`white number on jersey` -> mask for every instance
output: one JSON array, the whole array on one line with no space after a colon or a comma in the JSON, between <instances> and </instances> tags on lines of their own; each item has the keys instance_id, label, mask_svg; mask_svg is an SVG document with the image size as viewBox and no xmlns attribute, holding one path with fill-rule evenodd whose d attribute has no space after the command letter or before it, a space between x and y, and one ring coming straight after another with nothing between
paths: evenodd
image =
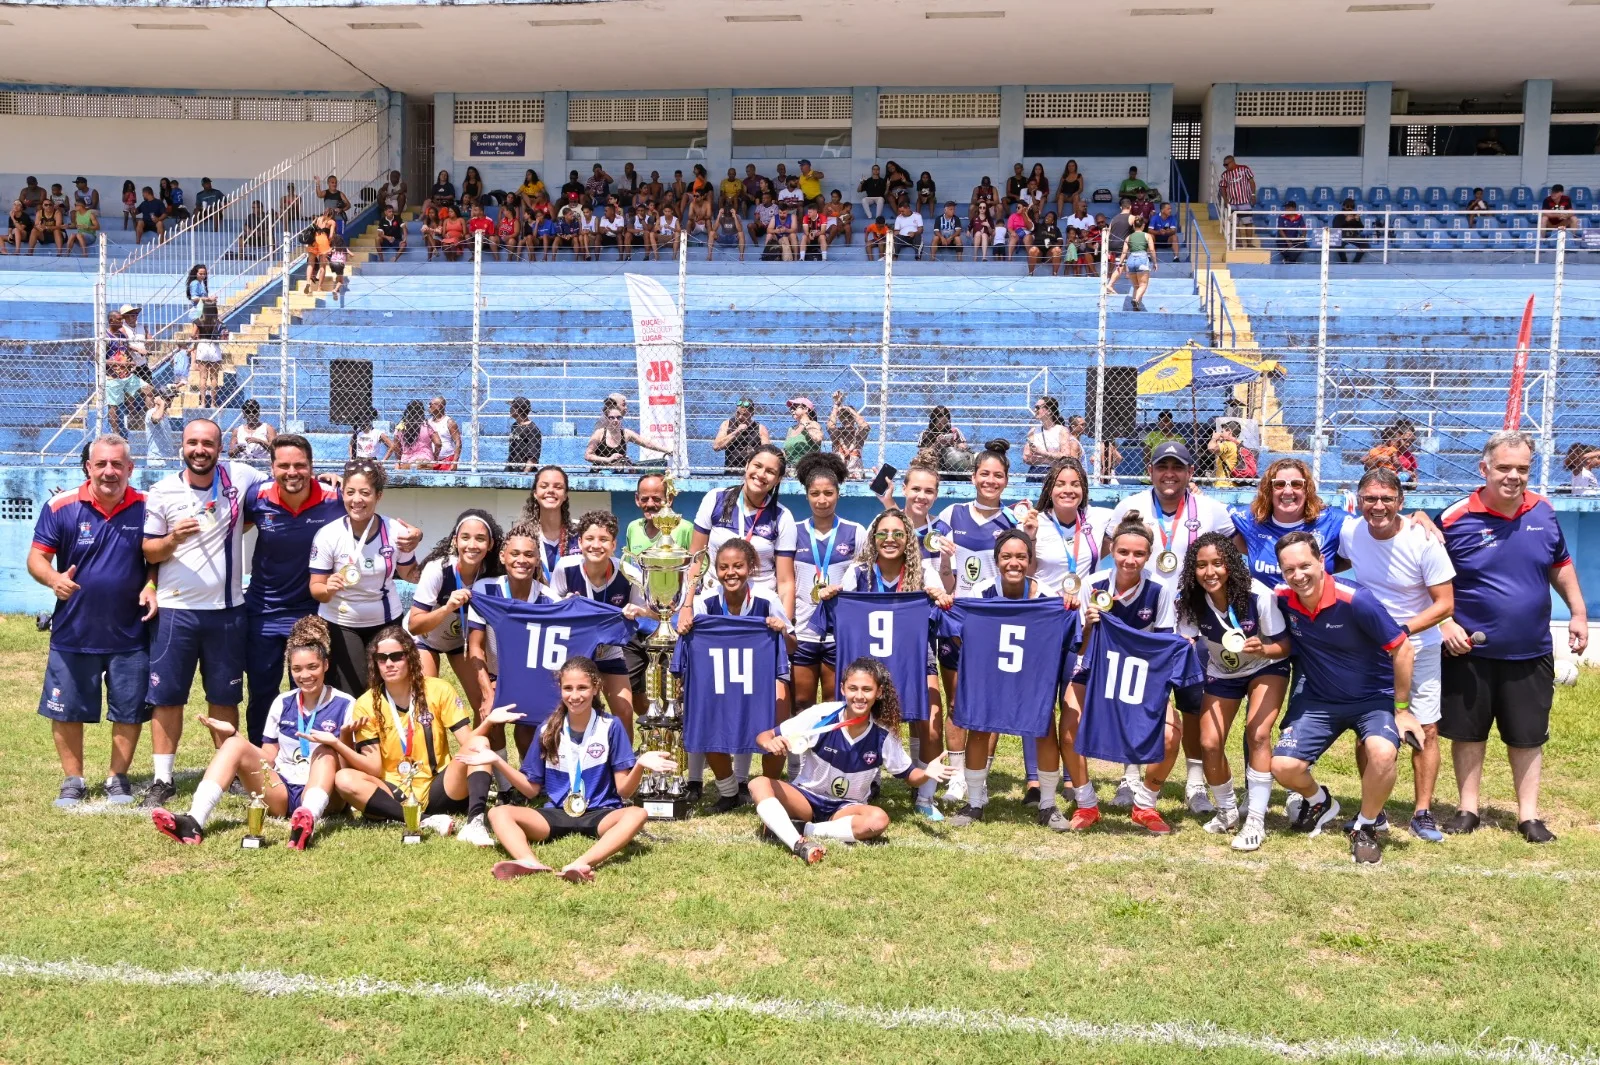
<instances>
[{"instance_id":1,"label":"white number on jersey","mask_svg":"<svg viewBox=\"0 0 1600 1065\"><path fill-rule=\"evenodd\" d=\"M528 636L527 669L557 670L567 659L567 642L572 634L569 626L550 626L546 628L540 623L527 623Z\"/></svg>"},{"instance_id":2,"label":"white number on jersey","mask_svg":"<svg viewBox=\"0 0 1600 1065\"><path fill-rule=\"evenodd\" d=\"M1107 651L1108 668L1103 695L1107 699L1114 699L1127 704L1142 705L1148 676L1148 661L1136 656L1123 656L1117 651Z\"/></svg>"},{"instance_id":3,"label":"white number on jersey","mask_svg":"<svg viewBox=\"0 0 1600 1065\"><path fill-rule=\"evenodd\" d=\"M708 649L713 667L715 692L719 695L727 694L728 684L739 686L747 697L753 694L753 650L749 648L736 648L726 649L713 647ZM726 664L723 658L726 653Z\"/></svg>"},{"instance_id":4,"label":"white number on jersey","mask_svg":"<svg viewBox=\"0 0 1600 1065\"><path fill-rule=\"evenodd\" d=\"M892 613L888 611L871 611L868 615L868 631L872 638L867 651L875 658L886 659L893 657L893 636Z\"/></svg>"},{"instance_id":5,"label":"white number on jersey","mask_svg":"<svg viewBox=\"0 0 1600 1065\"><path fill-rule=\"evenodd\" d=\"M1000 626L998 667L1000 671L1014 674L1022 672L1024 651L1022 643L1026 635L1025 625L1003 624Z\"/></svg>"}]
</instances>

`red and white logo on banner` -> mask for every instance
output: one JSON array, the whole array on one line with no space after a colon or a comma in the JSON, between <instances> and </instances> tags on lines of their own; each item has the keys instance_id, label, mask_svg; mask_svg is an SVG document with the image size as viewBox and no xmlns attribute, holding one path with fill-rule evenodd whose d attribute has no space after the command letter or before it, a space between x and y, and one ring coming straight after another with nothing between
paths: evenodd
<instances>
[{"instance_id":1,"label":"red and white logo on banner","mask_svg":"<svg viewBox=\"0 0 1600 1065\"><path fill-rule=\"evenodd\" d=\"M649 440L671 447L669 464L676 473L684 473L687 466L683 419L683 392L681 360L683 347L683 324L678 308L662 285L652 277L627 273L626 279L635 334L639 403L640 434Z\"/></svg>"}]
</instances>

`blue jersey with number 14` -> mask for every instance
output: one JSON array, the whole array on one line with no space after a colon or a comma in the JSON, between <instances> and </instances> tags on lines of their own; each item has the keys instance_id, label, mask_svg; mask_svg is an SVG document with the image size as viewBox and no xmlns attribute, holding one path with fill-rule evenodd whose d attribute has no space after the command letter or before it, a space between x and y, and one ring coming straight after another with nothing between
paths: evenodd
<instances>
[{"instance_id":1,"label":"blue jersey with number 14","mask_svg":"<svg viewBox=\"0 0 1600 1065\"><path fill-rule=\"evenodd\" d=\"M538 727L561 699L555 673L570 656L594 657L599 646L627 643L636 628L617 607L580 596L553 603L536 604L486 596L474 597L472 607L494 633L498 652L495 705L515 704L522 723Z\"/></svg>"},{"instance_id":2,"label":"blue jersey with number 14","mask_svg":"<svg viewBox=\"0 0 1600 1065\"><path fill-rule=\"evenodd\" d=\"M1087 670L1081 719L1075 747L1080 756L1137 765L1160 763L1164 753L1164 732L1170 689L1203 684L1204 673L1200 658L1190 641L1180 636L1136 630L1106 612L1094 626L1080 667Z\"/></svg>"},{"instance_id":3,"label":"blue jersey with number 14","mask_svg":"<svg viewBox=\"0 0 1600 1065\"><path fill-rule=\"evenodd\" d=\"M778 677L788 672L788 662L781 637L762 617L706 615L697 616L689 633L677 642L671 669L683 677L684 749L697 753L756 753L759 749L755 739L761 732L776 728L776 685Z\"/></svg>"},{"instance_id":4,"label":"blue jersey with number 14","mask_svg":"<svg viewBox=\"0 0 1600 1065\"><path fill-rule=\"evenodd\" d=\"M1034 599L976 598L958 599L942 617L942 636L961 638L961 664L954 701L953 721L961 728L1038 738L1049 730L1067 655L1079 632L1078 614L1065 610L1060 599L1052 596Z\"/></svg>"}]
</instances>

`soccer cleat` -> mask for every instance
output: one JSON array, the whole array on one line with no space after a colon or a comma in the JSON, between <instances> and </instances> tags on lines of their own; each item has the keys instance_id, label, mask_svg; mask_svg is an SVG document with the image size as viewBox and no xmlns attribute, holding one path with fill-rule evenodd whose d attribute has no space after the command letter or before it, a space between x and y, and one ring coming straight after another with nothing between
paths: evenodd
<instances>
[{"instance_id":1,"label":"soccer cleat","mask_svg":"<svg viewBox=\"0 0 1600 1065\"><path fill-rule=\"evenodd\" d=\"M1131 808L1134 804L1134 796L1130 782L1125 778L1119 783L1110 805L1119 808Z\"/></svg>"},{"instance_id":2,"label":"soccer cleat","mask_svg":"<svg viewBox=\"0 0 1600 1065\"><path fill-rule=\"evenodd\" d=\"M1381 851L1376 833L1371 825L1363 825L1350 835L1352 860L1357 864L1379 864L1381 860Z\"/></svg>"},{"instance_id":3,"label":"soccer cleat","mask_svg":"<svg viewBox=\"0 0 1600 1065\"><path fill-rule=\"evenodd\" d=\"M915 813L921 816L931 822L943 822L945 818L942 812L935 805L929 804L917 804L914 808Z\"/></svg>"},{"instance_id":4,"label":"soccer cleat","mask_svg":"<svg viewBox=\"0 0 1600 1065\"><path fill-rule=\"evenodd\" d=\"M1231 842L1231 846L1235 851L1246 852L1258 850L1264 843L1267 833L1263 821L1250 817L1246 817L1244 825Z\"/></svg>"},{"instance_id":5,"label":"soccer cleat","mask_svg":"<svg viewBox=\"0 0 1600 1065\"><path fill-rule=\"evenodd\" d=\"M1337 817L1340 809L1337 800L1324 788L1322 792L1323 798L1315 802L1304 800L1299 804L1298 813L1291 825L1291 831L1305 833L1312 838L1319 835L1325 825Z\"/></svg>"},{"instance_id":6,"label":"soccer cleat","mask_svg":"<svg viewBox=\"0 0 1600 1065\"><path fill-rule=\"evenodd\" d=\"M1058 833L1063 833L1069 830L1070 825L1067 819L1056 806L1052 805L1038 809L1036 819L1038 824Z\"/></svg>"},{"instance_id":7,"label":"soccer cleat","mask_svg":"<svg viewBox=\"0 0 1600 1065\"><path fill-rule=\"evenodd\" d=\"M1557 837L1547 828L1541 819L1529 819L1518 823L1518 831L1529 844L1540 844L1554 842Z\"/></svg>"},{"instance_id":8,"label":"soccer cleat","mask_svg":"<svg viewBox=\"0 0 1600 1065\"><path fill-rule=\"evenodd\" d=\"M454 829L454 823L449 814L438 814L422 818L420 822L419 827L430 831L439 836L449 836Z\"/></svg>"},{"instance_id":9,"label":"soccer cleat","mask_svg":"<svg viewBox=\"0 0 1600 1065\"><path fill-rule=\"evenodd\" d=\"M958 812L947 820L947 824L953 828L964 828L974 823L984 821L984 808L967 805L963 805Z\"/></svg>"},{"instance_id":10,"label":"soccer cleat","mask_svg":"<svg viewBox=\"0 0 1600 1065\"><path fill-rule=\"evenodd\" d=\"M1291 824L1298 819L1300 810L1305 800L1302 796L1290 790L1285 801L1285 815Z\"/></svg>"},{"instance_id":11,"label":"soccer cleat","mask_svg":"<svg viewBox=\"0 0 1600 1065\"><path fill-rule=\"evenodd\" d=\"M86 787L81 778L67 778L62 784L53 805L58 808L66 809L78 806L86 796Z\"/></svg>"},{"instance_id":12,"label":"soccer cleat","mask_svg":"<svg viewBox=\"0 0 1600 1065\"><path fill-rule=\"evenodd\" d=\"M530 807L533 801L513 787L508 786L505 790L499 791L496 797L496 805L509 806Z\"/></svg>"},{"instance_id":13,"label":"soccer cleat","mask_svg":"<svg viewBox=\"0 0 1600 1065\"><path fill-rule=\"evenodd\" d=\"M1135 806L1130 813L1130 819L1136 824L1146 829L1153 834L1170 834L1172 830L1162 817L1156 808Z\"/></svg>"},{"instance_id":14,"label":"soccer cleat","mask_svg":"<svg viewBox=\"0 0 1600 1065\"><path fill-rule=\"evenodd\" d=\"M1031 785L1026 788L1023 802L1024 806L1039 807L1041 796L1041 790L1039 785Z\"/></svg>"},{"instance_id":15,"label":"soccer cleat","mask_svg":"<svg viewBox=\"0 0 1600 1065\"><path fill-rule=\"evenodd\" d=\"M1203 827L1206 832L1213 834L1226 834L1232 832L1238 827L1240 820L1240 815L1237 808L1219 810L1212 819L1205 823Z\"/></svg>"},{"instance_id":16,"label":"soccer cleat","mask_svg":"<svg viewBox=\"0 0 1600 1065\"><path fill-rule=\"evenodd\" d=\"M290 829L286 843L289 849L304 851L310 843L316 827L316 819L310 810L302 806L295 809L290 820Z\"/></svg>"},{"instance_id":17,"label":"soccer cleat","mask_svg":"<svg viewBox=\"0 0 1600 1065\"><path fill-rule=\"evenodd\" d=\"M1451 835L1463 835L1470 834L1478 828L1481 822L1479 815L1475 812L1463 810L1459 810L1442 828L1443 833Z\"/></svg>"},{"instance_id":18,"label":"soccer cleat","mask_svg":"<svg viewBox=\"0 0 1600 1065\"><path fill-rule=\"evenodd\" d=\"M495 845L495 839L487 828L484 815L479 814L470 818L457 834L457 838L461 841L479 847L490 847Z\"/></svg>"},{"instance_id":19,"label":"soccer cleat","mask_svg":"<svg viewBox=\"0 0 1600 1065\"><path fill-rule=\"evenodd\" d=\"M1083 832L1098 823L1102 819L1098 804L1093 806L1080 806L1076 808L1069 821L1068 827L1071 832Z\"/></svg>"},{"instance_id":20,"label":"soccer cleat","mask_svg":"<svg viewBox=\"0 0 1600 1065\"><path fill-rule=\"evenodd\" d=\"M141 799L141 805L146 808L164 808L176 795L175 785L170 781L157 779L152 781Z\"/></svg>"},{"instance_id":21,"label":"soccer cleat","mask_svg":"<svg viewBox=\"0 0 1600 1065\"><path fill-rule=\"evenodd\" d=\"M1190 812L1199 815L1214 813L1216 809L1205 787L1187 788L1185 803Z\"/></svg>"},{"instance_id":22,"label":"soccer cleat","mask_svg":"<svg viewBox=\"0 0 1600 1065\"><path fill-rule=\"evenodd\" d=\"M203 842L204 832L198 821L188 814L173 814L163 808L158 808L151 813L153 823L158 831L177 842L189 845L197 845Z\"/></svg>"},{"instance_id":23,"label":"soccer cleat","mask_svg":"<svg viewBox=\"0 0 1600 1065\"><path fill-rule=\"evenodd\" d=\"M732 795L718 797L711 807L711 811L717 814L728 813L746 804L747 800L737 792Z\"/></svg>"},{"instance_id":24,"label":"soccer cleat","mask_svg":"<svg viewBox=\"0 0 1600 1065\"><path fill-rule=\"evenodd\" d=\"M1385 833L1390 831L1391 826L1386 811L1381 811L1373 824L1374 831L1378 833ZM1347 836L1356 830L1356 821L1353 817L1343 825L1343 830Z\"/></svg>"},{"instance_id":25,"label":"soccer cleat","mask_svg":"<svg viewBox=\"0 0 1600 1065\"><path fill-rule=\"evenodd\" d=\"M115 774L107 778L105 786L108 805L115 806L131 805L134 801L131 785L126 774Z\"/></svg>"},{"instance_id":26,"label":"soccer cleat","mask_svg":"<svg viewBox=\"0 0 1600 1065\"><path fill-rule=\"evenodd\" d=\"M1438 827L1431 811L1424 809L1415 811L1409 823L1409 829L1412 834L1425 841L1433 843L1443 842L1444 836Z\"/></svg>"},{"instance_id":27,"label":"soccer cleat","mask_svg":"<svg viewBox=\"0 0 1600 1065\"><path fill-rule=\"evenodd\" d=\"M697 780L692 780L687 782L685 789L685 797L691 803L697 803L701 801L703 797L704 785L703 781Z\"/></svg>"},{"instance_id":28,"label":"soccer cleat","mask_svg":"<svg viewBox=\"0 0 1600 1065\"><path fill-rule=\"evenodd\" d=\"M825 854L825 847L808 837L803 836L792 845L792 852L807 865L820 864Z\"/></svg>"}]
</instances>

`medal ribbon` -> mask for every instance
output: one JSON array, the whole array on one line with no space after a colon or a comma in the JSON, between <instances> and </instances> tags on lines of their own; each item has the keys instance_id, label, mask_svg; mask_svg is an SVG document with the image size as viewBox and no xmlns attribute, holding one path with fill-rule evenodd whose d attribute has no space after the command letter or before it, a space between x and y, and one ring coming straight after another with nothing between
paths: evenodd
<instances>
[{"instance_id":1,"label":"medal ribbon","mask_svg":"<svg viewBox=\"0 0 1600 1065\"><path fill-rule=\"evenodd\" d=\"M297 693L297 733L302 760L309 761L311 753L311 745L306 734L313 722L317 706L312 707L309 714L304 710L304 691Z\"/></svg>"},{"instance_id":2,"label":"medal ribbon","mask_svg":"<svg viewBox=\"0 0 1600 1065\"><path fill-rule=\"evenodd\" d=\"M466 587L459 568L459 561L451 563L451 569L457 589ZM467 631L467 607L464 605L457 610L461 632L464 638Z\"/></svg>"},{"instance_id":3,"label":"medal ribbon","mask_svg":"<svg viewBox=\"0 0 1600 1065\"><path fill-rule=\"evenodd\" d=\"M880 594L895 593L899 592L905 576L904 562L900 575L891 586L884 578L880 566L874 562L871 572L873 580L873 591Z\"/></svg>"},{"instance_id":4,"label":"medal ribbon","mask_svg":"<svg viewBox=\"0 0 1600 1065\"><path fill-rule=\"evenodd\" d=\"M371 540L376 531L381 530L383 522L380 516L375 513L371 518L365 531L358 542L353 529L353 524L347 515L344 521L349 539L353 545L350 563L360 568L364 558L365 547Z\"/></svg>"},{"instance_id":5,"label":"medal ribbon","mask_svg":"<svg viewBox=\"0 0 1600 1065\"><path fill-rule=\"evenodd\" d=\"M1181 500L1170 524L1170 529L1162 527L1160 520L1162 511L1154 490L1152 488L1152 498L1155 503L1155 514L1157 522L1158 531L1161 535L1163 549L1170 552L1176 536L1176 530L1186 508L1189 496L1187 491Z\"/></svg>"},{"instance_id":6,"label":"medal ribbon","mask_svg":"<svg viewBox=\"0 0 1600 1065\"><path fill-rule=\"evenodd\" d=\"M842 708L838 716L833 721L814 728L801 731L791 738L804 739L812 739L833 731L855 726L867 720L870 715L866 714L852 718L844 718Z\"/></svg>"},{"instance_id":7,"label":"medal ribbon","mask_svg":"<svg viewBox=\"0 0 1600 1065\"><path fill-rule=\"evenodd\" d=\"M402 761L410 761L411 757L409 753L414 737L414 719L409 707L405 719L405 729L401 731L400 713L393 699L385 693L385 702L394 722L398 741L401 747Z\"/></svg>"},{"instance_id":8,"label":"medal ribbon","mask_svg":"<svg viewBox=\"0 0 1600 1065\"><path fill-rule=\"evenodd\" d=\"M834 525L819 551L819 535L810 519L805 523L818 576L822 582L828 582L828 566L834 544L841 526L839 521L836 517Z\"/></svg>"},{"instance_id":9,"label":"medal ribbon","mask_svg":"<svg viewBox=\"0 0 1600 1065\"><path fill-rule=\"evenodd\" d=\"M569 772L569 798L575 794L581 801L584 797L584 785L581 760L585 744L580 740L572 745L570 753L571 761L571 768ZM566 738L571 743L571 730L569 726ZM591 711L590 725L593 725L595 719ZM584 737L587 737L588 730L586 727Z\"/></svg>"},{"instance_id":10,"label":"medal ribbon","mask_svg":"<svg viewBox=\"0 0 1600 1065\"><path fill-rule=\"evenodd\" d=\"M1079 547L1085 523L1080 510L1078 518L1074 521L1074 532L1071 549L1067 556L1068 572L1076 576L1078 569ZM1089 563L1084 572L1092 573L1098 566L1098 548L1092 536L1088 538L1089 548ZM1056 516L1053 507L1045 512L1054 526L1064 547L1066 543L1065 531Z\"/></svg>"},{"instance_id":11,"label":"medal ribbon","mask_svg":"<svg viewBox=\"0 0 1600 1065\"><path fill-rule=\"evenodd\" d=\"M741 537L748 541L754 528L759 522L770 504L770 497L751 515L746 505L743 489L739 488L738 509L740 524Z\"/></svg>"}]
</instances>

